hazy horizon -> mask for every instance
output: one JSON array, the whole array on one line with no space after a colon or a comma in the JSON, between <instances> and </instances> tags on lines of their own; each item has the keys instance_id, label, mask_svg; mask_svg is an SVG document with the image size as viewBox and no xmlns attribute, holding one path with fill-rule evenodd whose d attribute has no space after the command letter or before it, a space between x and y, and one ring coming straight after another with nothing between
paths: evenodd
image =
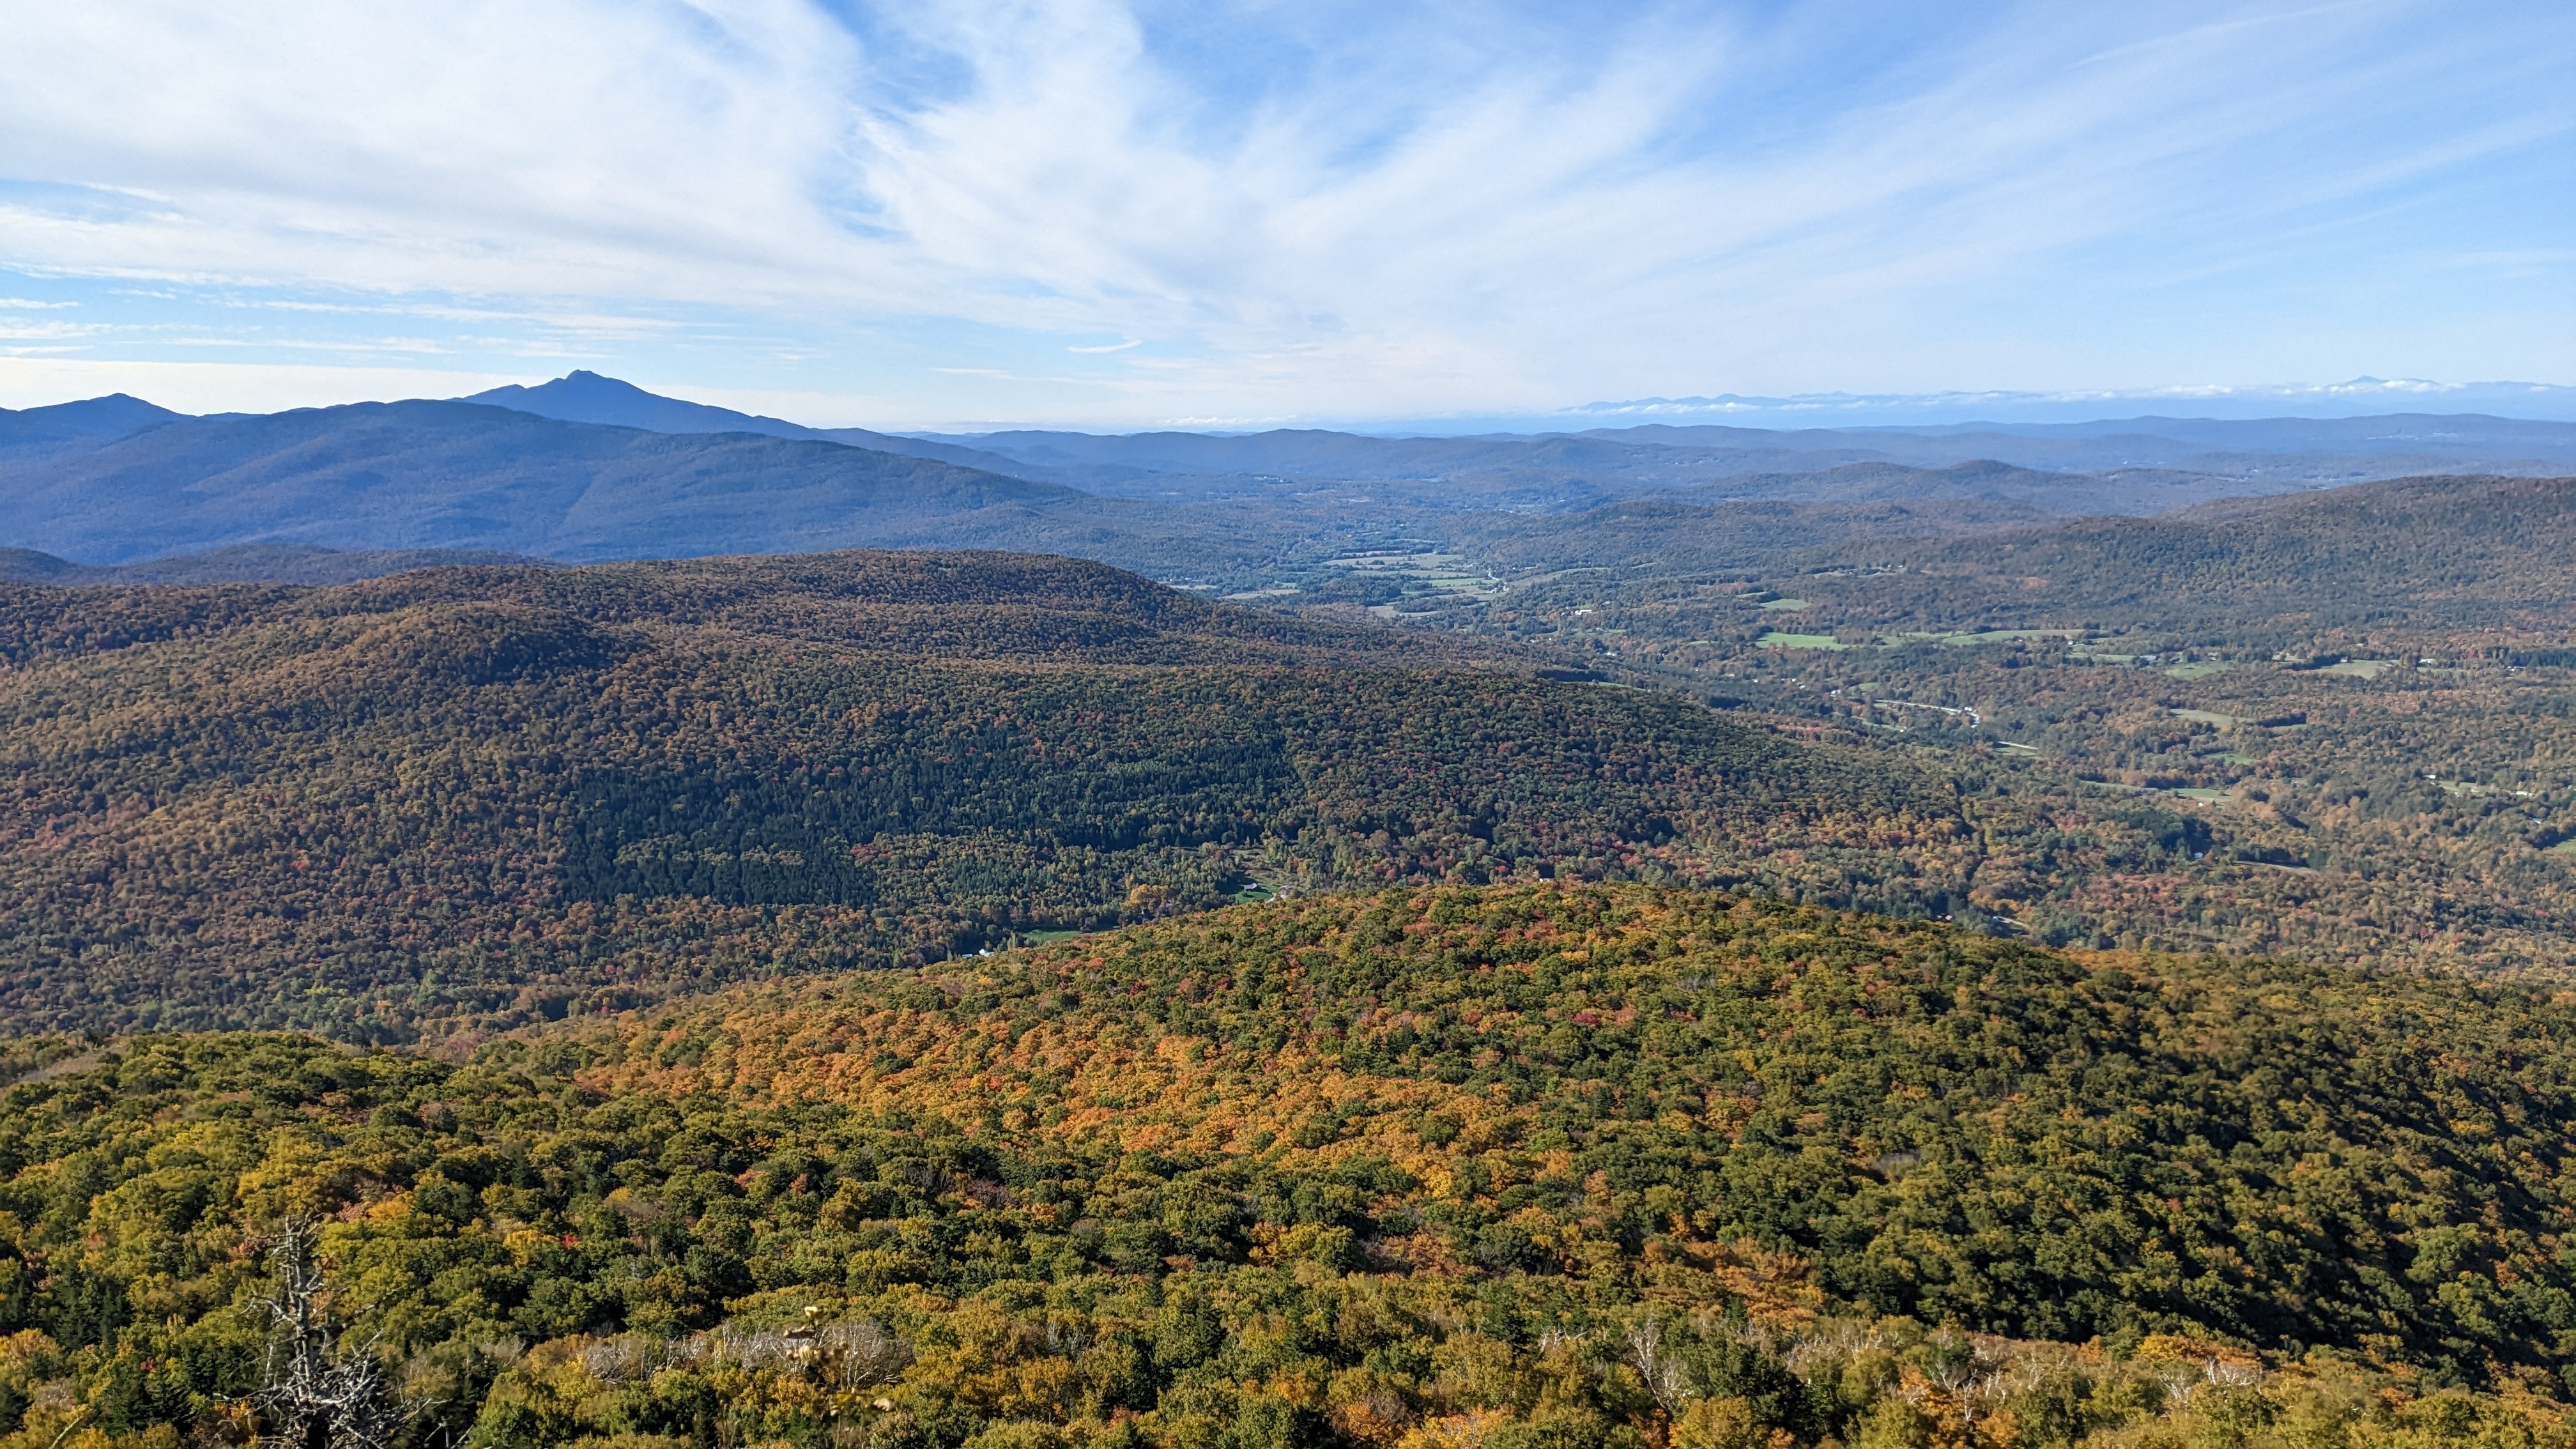
<instances>
[{"instance_id":1,"label":"hazy horizon","mask_svg":"<svg viewBox=\"0 0 2576 1449\"><path fill-rule=\"evenodd\" d=\"M2490 417L2529 422L2576 422L2576 388L2530 383L2451 384L2362 378L2331 386L2171 389L2145 393L1943 393L1908 395L1821 394L1790 398L1658 398L1596 402L1544 413L1460 414L1411 418L1341 418L1169 419L1119 425L994 419L906 425L811 416L762 408L763 397L686 386L642 389L655 394L814 427L865 427L908 436L973 438L1015 431L1052 431L1112 434L1170 431L1239 434L1282 429L1315 429L1385 437L1574 432L1640 427L1713 425L1758 430L2026 427L2127 421L2229 421L2362 419L2380 417ZM475 394L422 398L389 393L302 406L395 401L475 401ZM165 399L122 391L26 403L32 409L125 395L164 407ZM171 408L190 417L258 410ZM532 377L500 385L536 386L555 379Z\"/></svg>"}]
</instances>

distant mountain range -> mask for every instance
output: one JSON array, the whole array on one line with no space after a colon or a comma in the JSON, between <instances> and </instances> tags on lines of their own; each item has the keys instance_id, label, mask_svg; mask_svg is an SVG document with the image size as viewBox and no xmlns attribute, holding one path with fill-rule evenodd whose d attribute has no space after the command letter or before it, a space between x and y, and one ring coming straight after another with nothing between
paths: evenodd
<instances>
[{"instance_id":1,"label":"distant mountain range","mask_svg":"<svg viewBox=\"0 0 2576 1449\"><path fill-rule=\"evenodd\" d=\"M336 549L481 549L572 559L832 548L864 542L902 546L950 540L958 521L992 510L1094 503L1059 485L834 444L739 433L680 435L555 421L512 410L458 402L404 402L152 422L120 437L93 436L76 449L49 435L39 457L10 454L5 463L11 518L4 542L99 565L250 543L306 544Z\"/></svg>"},{"instance_id":2,"label":"distant mountain range","mask_svg":"<svg viewBox=\"0 0 2576 1449\"><path fill-rule=\"evenodd\" d=\"M683 434L736 432L817 441L927 458L1114 495L1163 496L1177 479L1200 485L1193 492L1275 492L1280 485L1351 481L1445 485L1474 507L1503 479L1604 480L1651 489L1749 475L1819 472L1858 463L1891 463L1935 470L1988 459L2026 469L2085 471L2163 469L2229 480L2351 481L2476 467L2481 472L2540 476L2576 468L2576 422L2417 413L2338 418L2227 418L2147 416L2068 423L2002 422L1781 429L1656 421L1626 427L1462 437L1383 437L1311 428L1239 434L1164 432L1111 435L1037 429L934 437L813 427L660 396L618 380L578 371L536 388L504 387L461 399L561 420ZM2084 507L2079 512L2142 511L2136 507Z\"/></svg>"},{"instance_id":3,"label":"distant mountain range","mask_svg":"<svg viewBox=\"0 0 2576 1449\"><path fill-rule=\"evenodd\" d=\"M1722 421L1746 425L1941 426L1990 427L1998 423L2084 426L2105 416L2186 414L2201 419L2254 420L2369 417L2393 411L2460 413L2491 412L2516 417L2576 421L2576 387L2515 381L2455 383L2362 376L2338 383L2166 389L2045 391L1984 390L1913 394L1830 393L1769 396L1660 397L1591 403L1550 416L1541 426L1562 427L1568 419Z\"/></svg>"},{"instance_id":4,"label":"distant mountain range","mask_svg":"<svg viewBox=\"0 0 2576 1449\"><path fill-rule=\"evenodd\" d=\"M218 571L336 579L352 563L315 564L313 549L389 557L416 550L484 552L568 560L875 547L986 547L1079 554L1166 577L1232 587L1286 561L1383 546L1452 546L1553 529L1532 519L1648 500L1699 507L1751 499L1798 505L1905 504L1935 533L1985 529L2023 509L2037 517L2151 513L2226 498L2433 472L2537 477L2576 472L2576 424L2424 415L2315 420L2133 419L2084 423L1782 430L1662 422L1574 434L1385 438L1318 430L1106 436L1036 430L931 438L806 426L657 395L617 380L581 371L541 386L501 388L462 400L357 404L262 415L185 416L124 395L0 415L0 544L89 570L232 549ZM52 567L21 557L0 571L27 578Z\"/></svg>"}]
</instances>

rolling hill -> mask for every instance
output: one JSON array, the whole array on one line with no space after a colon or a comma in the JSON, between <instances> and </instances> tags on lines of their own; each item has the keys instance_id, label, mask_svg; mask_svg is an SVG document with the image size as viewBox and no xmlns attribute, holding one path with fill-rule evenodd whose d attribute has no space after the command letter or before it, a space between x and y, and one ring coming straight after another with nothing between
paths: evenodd
<instances>
[{"instance_id":1,"label":"rolling hill","mask_svg":"<svg viewBox=\"0 0 2576 1449\"><path fill-rule=\"evenodd\" d=\"M1970 541L1855 543L1835 559L1876 576L1819 579L1809 592L1879 616L1969 618L1998 607L2035 620L2105 618L2177 624L2222 619L2342 623L2400 614L2428 628L2493 624L2522 609L2562 604L2566 571L2576 554L2576 478L2440 477L2396 480L2271 498L2214 502L2151 518L2080 518Z\"/></svg>"},{"instance_id":2,"label":"rolling hill","mask_svg":"<svg viewBox=\"0 0 2576 1449\"><path fill-rule=\"evenodd\" d=\"M219 1433L264 1374L258 1303L291 1271L323 1283L321 1319L380 1361L408 1443L1264 1446L1639 1445L2527 1446L2565 1443L2576 1284L2561 1243L2576 1206L2562 1173L2576 1119L2576 1010L2548 991L2244 960L2079 955L1717 893L1621 885L1392 890L1255 906L908 973L864 973L536 1031L455 1062L247 1034L23 1043L0 1118L0 1411L24 1441ZM280 1245L294 1213L312 1226L303 1255Z\"/></svg>"},{"instance_id":3,"label":"rolling hill","mask_svg":"<svg viewBox=\"0 0 2576 1449\"><path fill-rule=\"evenodd\" d=\"M577 378L501 400L182 420L113 401L0 435L0 486L63 536L1 555L0 728L0 1358L0 1434L30 1449L155 1449L240 1435L266 1356L255 1306L281 1277L318 1273L341 1342L382 1358L409 1445L1374 1446L1378 1449L2551 1445L2575 1441L2576 1009L2568 1003L2564 689L2517 669L2273 659L2267 630L2327 619L2536 636L2564 621L2570 479L2434 478L2203 504L2155 517L2052 517L2197 496L2198 476L1872 458L1712 477L1729 459L1632 440L988 439L1016 478ZM571 565L472 550L704 552L737 540L1066 541L1113 556L1244 561L1298 517L1410 530L1445 512L1483 563L1557 575L1465 604L1559 649L1221 605L1091 561L1024 554L842 551ZM1646 676L1763 694L1770 719L1608 682ZM2159 658L2158 624L2234 627L2225 658ZM2263 945L2296 960L2117 949L2155 941ZM1605 499L1609 506L1531 518L1461 501ZM156 560L139 519L212 551ZM2524 973L2514 981L2404 970L2424 959ZM1351 506L1282 463L1349 473ZM2387 429L2324 441L2402 457ZM2128 451L2121 430L2039 441Z\"/></svg>"},{"instance_id":4,"label":"rolling hill","mask_svg":"<svg viewBox=\"0 0 2576 1449\"><path fill-rule=\"evenodd\" d=\"M1019 555L833 554L586 568L436 568L335 588L0 588L0 957L0 1021L12 1026L295 1025L362 1039L414 1039L625 1006L748 976L938 959L1040 931L1093 927L1216 904L1230 894L1385 880L1640 875L1760 882L1821 897L1930 912L1961 887L1955 810L1941 781L1857 751L1815 748L1668 696L1528 678L1529 664L1399 632L1349 629L1212 604L1094 564Z\"/></svg>"},{"instance_id":5,"label":"rolling hill","mask_svg":"<svg viewBox=\"0 0 2576 1449\"><path fill-rule=\"evenodd\" d=\"M2154 508L2164 475L2072 476L1975 463L1934 470L1865 463L1807 475L1768 475L1619 502L1533 527L1520 517L1496 517L1458 530L1479 561L1511 571L1603 565L1652 573L1755 569L1802 580L1799 591L1838 600L1903 599L1905 609L1971 619L1989 606L2075 610L2161 620L2390 610L2473 611L2555 599L2555 579L2576 555L2576 479L2480 477L2416 478Z\"/></svg>"}]
</instances>

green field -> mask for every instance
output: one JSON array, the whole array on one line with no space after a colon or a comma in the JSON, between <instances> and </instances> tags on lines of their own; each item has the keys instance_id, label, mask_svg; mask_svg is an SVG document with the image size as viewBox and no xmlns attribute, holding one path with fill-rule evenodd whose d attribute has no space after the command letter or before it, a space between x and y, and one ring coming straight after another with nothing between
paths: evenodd
<instances>
[{"instance_id":1,"label":"green field","mask_svg":"<svg viewBox=\"0 0 2576 1449\"><path fill-rule=\"evenodd\" d=\"M1931 642L1949 646L1970 646L2007 643L2031 639L2055 639L2074 640L2080 636L2073 631L2025 629L1987 629L1983 630L1921 631L1906 631L1883 636L1886 643L1893 645L1921 642Z\"/></svg>"},{"instance_id":2,"label":"green field","mask_svg":"<svg viewBox=\"0 0 2576 1449\"><path fill-rule=\"evenodd\" d=\"M1755 640L1757 647L1783 649L1803 649L1840 651L1850 648L1830 635L1769 632Z\"/></svg>"},{"instance_id":3,"label":"green field","mask_svg":"<svg viewBox=\"0 0 2576 1449\"><path fill-rule=\"evenodd\" d=\"M1779 611L1799 611L1810 607L1809 601L1792 598L1780 598L1763 602L1760 607L1766 610Z\"/></svg>"},{"instance_id":4,"label":"green field","mask_svg":"<svg viewBox=\"0 0 2576 1449\"><path fill-rule=\"evenodd\" d=\"M1952 646L1970 646L2007 643L2035 639L2069 639L2076 637L2067 631L2055 630L1997 630L1958 632L1937 636L1940 643Z\"/></svg>"},{"instance_id":5,"label":"green field","mask_svg":"<svg viewBox=\"0 0 2576 1449\"><path fill-rule=\"evenodd\" d=\"M2367 680L2374 679L2387 670L2395 667L2396 661L2383 659L2349 660L2326 667L2318 671L2323 674L2358 678Z\"/></svg>"}]
</instances>

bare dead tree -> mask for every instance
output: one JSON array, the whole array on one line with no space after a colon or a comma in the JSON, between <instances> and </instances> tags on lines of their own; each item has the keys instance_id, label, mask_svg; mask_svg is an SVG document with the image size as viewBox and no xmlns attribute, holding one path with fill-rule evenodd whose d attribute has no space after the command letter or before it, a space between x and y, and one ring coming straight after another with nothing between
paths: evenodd
<instances>
[{"instance_id":1,"label":"bare dead tree","mask_svg":"<svg viewBox=\"0 0 2576 1449\"><path fill-rule=\"evenodd\" d=\"M915 1356L911 1345L872 1320L858 1319L826 1326L817 1337L818 1348L827 1357L843 1387L855 1389L887 1385L898 1381Z\"/></svg>"},{"instance_id":2,"label":"bare dead tree","mask_svg":"<svg viewBox=\"0 0 2576 1449\"><path fill-rule=\"evenodd\" d=\"M296 1216L282 1223L269 1255L279 1274L276 1289L261 1304L272 1330L261 1388L249 1398L269 1431L257 1442L282 1449L386 1449L405 1417L387 1371L372 1344L341 1347L326 1310L327 1286L317 1259L318 1226L310 1217Z\"/></svg>"},{"instance_id":3,"label":"bare dead tree","mask_svg":"<svg viewBox=\"0 0 2576 1449\"><path fill-rule=\"evenodd\" d=\"M1662 1322L1649 1315L1630 1324L1625 1333L1632 1360L1644 1385L1669 1418L1678 1420L1682 1414L1685 1384L1682 1361L1664 1347Z\"/></svg>"},{"instance_id":4,"label":"bare dead tree","mask_svg":"<svg viewBox=\"0 0 2576 1449\"><path fill-rule=\"evenodd\" d=\"M2001 1396L2010 1362L2009 1348L2004 1340L1943 1329L1927 1337L1925 1344L1934 1354L1923 1370L1930 1383L1952 1397L1959 1406L1963 1422L1972 1425L1976 1421L1978 1399Z\"/></svg>"}]
</instances>

